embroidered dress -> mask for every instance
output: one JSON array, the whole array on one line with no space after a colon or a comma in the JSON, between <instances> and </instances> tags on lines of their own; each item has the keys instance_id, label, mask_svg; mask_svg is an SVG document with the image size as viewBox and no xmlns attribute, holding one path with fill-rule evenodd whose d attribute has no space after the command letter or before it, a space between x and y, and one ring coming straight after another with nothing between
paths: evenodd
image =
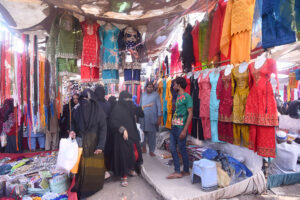
<instances>
[{"instance_id":1,"label":"embroidered dress","mask_svg":"<svg viewBox=\"0 0 300 200\"><path fill-rule=\"evenodd\" d=\"M232 85L233 105L233 112L232 116L234 125L233 126L233 130L234 144L236 145L240 145L241 143L241 136L242 134L243 142L243 146L248 147L249 137L249 127L248 125L244 125L244 119L245 107L247 99L249 92L249 72L248 68L245 72L241 73L239 71L239 67L235 67L232 71L231 76Z\"/></svg>"},{"instance_id":2,"label":"embroidered dress","mask_svg":"<svg viewBox=\"0 0 300 200\"><path fill-rule=\"evenodd\" d=\"M271 74L274 73L277 75L276 61L271 59L267 59L265 63L258 69L255 68L255 63L253 63L249 66L250 74L250 85L251 89L247 100L245 112L245 123L251 124L250 129L250 139L249 148L254 150L255 152L257 151L259 155L269 157L275 157L275 126L278 126L278 118L276 101L273 92L272 86L270 82Z\"/></svg>"},{"instance_id":3,"label":"embroidered dress","mask_svg":"<svg viewBox=\"0 0 300 200\"><path fill-rule=\"evenodd\" d=\"M118 61L119 63L118 48L118 36L120 31L116 26L112 25L111 26L110 28L108 24L107 24L99 28L99 35L101 43L101 58L102 76L104 84L109 83L117 83L119 82Z\"/></svg>"},{"instance_id":4,"label":"embroidered dress","mask_svg":"<svg viewBox=\"0 0 300 200\"><path fill-rule=\"evenodd\" d=\"M231 143L233 143L233 132L232 117L233 103L233 99L231 93L231 74L230 74L226 76L225 74L225 70L220 71L220 76L217 87L217 97L220 101L219 108L219 113L218 120L219 118L218 127L218 132L219 140Z\"/></svg>"},{"instance_id":5,"label":"embroidered dress","mask_svg":"<svg viewBox=\"0 0 300 200\"><path fill-rule=\"evenodd\" d=\"M178 43L175 43L172 48L171 51L171 63L170 72L171 74L179 72L183 71L182 70L182 65L180 57L180 53L178 47Z\"/></svg>"},{"instance_id":6,"label":"embroidered dress","mask_svg":"<svg viewBox=\"0 0 300 200\"><path fill-rule=\"evenodd\" d=\"M244 61L250 61L251 42L251 38L253 17L255 4L255 0L228 0L226 10L223 27L221 39L220 44L220 49L224 56L228 56L230 44L231 41L231 63L240 63Z\"/></svg>"},{"instance_id":7,"label":"embroidered dress","mask_svg":"<svg viewBox=\"0 0 300 200\"><path fill-rule=\"evenodd\" d=\"M210 112L211 130L212 142L220 142L218 139L218 118L219 104L220 100L217 99L216 90L219 77L220 76L219 73L213 72L209 74L209 75L211 87L210 98Z\"/></svg>"},{"instance_id":8,"label":"embroidered dress","mask_svg":"<svg viewBox=\"0 0 300 200\"><path fill-rule=\"evenodd\" d=\"M200 109L200 116L202 123L204 138L205 139L210 139L211 137L211 133L210 116L210 93L211 87L209 78L209 74L206 74L206 77L203 76L203 72L201 75L200 73L198 80L199 85L199 89Z\"/></svg>"},{"instance_id":9,"label":"embroidered dress","mask_svg":"<svg viewBox=\"0 0 300 200\"><path fill-rule=\"evenodd\" d=\"M97 23L89 24L89 23L85 21L81 23L81 24L83 31L83 36L84 34L83 41L82 59L81 62L82 62L81 67L81 77L82 81L98 81L99 79L99 64L100 58L99 56L100 42L98 34L98 30L100 25Z\"/></svg>"}]
</instances>

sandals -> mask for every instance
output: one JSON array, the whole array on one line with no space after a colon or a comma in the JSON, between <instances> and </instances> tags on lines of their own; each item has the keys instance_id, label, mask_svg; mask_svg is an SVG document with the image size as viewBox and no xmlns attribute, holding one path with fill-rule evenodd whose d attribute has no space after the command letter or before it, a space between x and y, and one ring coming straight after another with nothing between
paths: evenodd
<instances>
[{"instance_id":1,"label":"sandals","mask_svg":"<svg viewBox=\"0 0 300 200\"><path fill-rule=\"evenodd\" d=\"M138 176L136 172L134 171L130 171L128 174L129 176L134 177Z\"/></svg>"},{"instance_id":2,"label":"sandals","mask_svg":"<svg viewBox=\"0 0 300 200\"><path fill-rule=\"evenodd\" d=\"M127 177L125 178L121 178L121 186L123 187L127 187L128 185L128 181Z\"/></svg>"},{"instance_id":3,"label":"sandals","mask_svg":"<svg viewBox=\"0 0 300 200\"><path fill-rule=\"evenodd\" d=\"M177 172L171 174L166 178L169 179L173 179L182 178L183 177L181 173L175 173Z\"/></svg>"}]
</instances>

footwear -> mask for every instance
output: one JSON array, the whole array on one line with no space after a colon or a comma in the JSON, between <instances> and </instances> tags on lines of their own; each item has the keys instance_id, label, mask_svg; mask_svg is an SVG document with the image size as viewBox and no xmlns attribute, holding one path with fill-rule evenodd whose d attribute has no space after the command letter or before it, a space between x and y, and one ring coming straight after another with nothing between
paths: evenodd
<instances>
[{"instance_id":1,"label":"footwear","mask_svg":"<svg viewBox=\"0 0 300 200\"><path fill-rule=\"evenodd\" d=\"M142 153L147 153L147 151L146 147L142 147Z\"/></svg>"},{"instance_id":2,"label":"footwear","mask_svg":"<svg viewBox=\"0 0 300 200\"><path fill-rule=\"evenodd\" d=\"M180 173L175 172L171 174L166 178L169 179L173 179L182 178L182 174Z\"/></svg>"},{"instance_id":3,"label":"footwear","mask_svg":"<svg viewBox=\"0 0 300 200\"><path fill-rule=\"evenodd\" d=\"M183 177L188 176L190 176L190 173L188 172L182 171L181 173Z\"/></svg>"},{"instance_id":4,"label":"footwear","mask_svg":"<svg viewBox=\"0 0 300 200\"><path fill-rule=\"evenodd\" d=\"M121 186L123 187L127 187L128 186L128 182L127 177L125 178L121 178Z\"/></svg>"},{"instance_id":5,"label":"footwear","mask_svg":"<svg viewBox=\"0 0 300 200\"><path fill-rule=\"evenodd\" d=\"M134 171L130 171L128 175L132 177L136 177L137 175L138 174Z\"/></svg>"},{"instance_id":6,"label":"footwear","mask_svg":"<svg viewBox=\"0 0 300 200\"><path fill-rule=\"evenodd\" d=\"M154 152L150 152L149 155L153 157L157 156L156 155Z\"/></svg>"}]
</instances>

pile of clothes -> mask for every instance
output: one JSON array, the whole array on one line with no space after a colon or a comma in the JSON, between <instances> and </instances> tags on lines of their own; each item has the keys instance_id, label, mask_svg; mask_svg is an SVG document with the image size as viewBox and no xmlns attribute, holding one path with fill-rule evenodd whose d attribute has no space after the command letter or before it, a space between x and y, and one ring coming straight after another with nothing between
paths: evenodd
<instances>
[{"instance_id":1,"label":"pile of clothes","mask_svg":"<svg viewBox=\"0 0 300 200\"><path fill-rule=\"evenodd\" d=\"M7 158L0 160L0 198L2 197L18 199L18 198L25 199L57 200L68 199L67 192L70 186L69 177L65 174L56 171L55 167L57 159L56 151L51 153L46 153L39 155L35 155L34 157L13 159Z\"/></svg>"}]
</instances>

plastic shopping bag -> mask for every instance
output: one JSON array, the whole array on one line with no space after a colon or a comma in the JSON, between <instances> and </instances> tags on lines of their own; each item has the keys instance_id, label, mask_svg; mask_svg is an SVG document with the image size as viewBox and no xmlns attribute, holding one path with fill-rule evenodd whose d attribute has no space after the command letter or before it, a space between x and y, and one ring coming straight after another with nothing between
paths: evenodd
<instances>
[{"instance_id":1,"label":"plastic shopping bag","mask_svg":"<svg viewBox=\"0 0 300 200\"><path fill-rule=\"evenodd\" d=\"M64 138L60 140L58 156L56 166L56 170L63 172L65 172L69 174L70 170L73 168L77 161L78 157L78 145L75 139L68 138L66 139Z\"/></svg>"},{"instance_id":2,"label":"plastic shopping bag","mask_svg":"<svg viewBox=\"0 0 300 200\"><path fill-rule=\"evenodd\" d=\"M141 125L138 123L136 123L138 131L139 131L140 137L140 142L143 143L144 141L144 133L142 129L141 130Z\"/></svg>"}]
</instances>

